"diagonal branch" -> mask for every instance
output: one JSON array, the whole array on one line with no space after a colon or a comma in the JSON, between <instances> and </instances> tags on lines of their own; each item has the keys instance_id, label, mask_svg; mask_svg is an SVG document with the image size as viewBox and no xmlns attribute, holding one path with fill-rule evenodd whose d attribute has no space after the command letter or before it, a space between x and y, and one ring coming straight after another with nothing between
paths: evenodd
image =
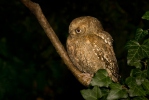
<instances>
[{"instance_id":1,"label":"diagonal branch","mask_svg":"<svg viewBox=\"0 0 149 100\"><path fill-rule=\"evenodd\" d=\"M69 58L65 49L61 43L57 36L52 28L43 14L41 9L39 5L39 4L33 2L29 0L21 0L24 5L28 8L30 9L30 10L36 17L42 27L50 40L58 53L60 55L64 62L67 66L69 69L73 74L83 85L87 86L89 85L92 78L89 74L80 72L72 63Z\"/></svg>"}]
</instances>

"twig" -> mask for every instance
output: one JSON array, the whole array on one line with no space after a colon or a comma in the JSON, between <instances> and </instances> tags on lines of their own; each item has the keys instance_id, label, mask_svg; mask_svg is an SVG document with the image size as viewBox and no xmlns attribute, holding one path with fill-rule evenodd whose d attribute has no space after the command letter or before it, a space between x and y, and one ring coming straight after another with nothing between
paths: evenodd
<instances>
[{"instance_id":1,"label":"twig","mask_svg":"<svg viewBox=\"0 0 149 100\"><path fill-rule=\"evenodd\" d=\"M92 77L89 74L80 72L72 63L69 58L65 49L59 40L57 36L50 25L45 17L42 12L41 8L40 8L39 4L33 2L29 0L21 0L24 5L28 8L29 8L31 12L35 15L40 24L44 30L48 37L51 41L56 50L63 60L64 62L73 74L83 85L88 86L90 83Z\"/></svg>"}]
</instances>

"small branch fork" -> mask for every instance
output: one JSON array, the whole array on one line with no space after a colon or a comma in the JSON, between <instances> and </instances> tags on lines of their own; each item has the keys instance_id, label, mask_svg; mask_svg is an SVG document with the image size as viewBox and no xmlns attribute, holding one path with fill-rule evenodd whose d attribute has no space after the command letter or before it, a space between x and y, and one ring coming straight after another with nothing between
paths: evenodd
<instances>
[{"instance_id":1,"label":"small branch fork","mask_svg":"<svg viewBox=\"0 0 149 100\"><path fill-rule=\"evenodd\" d=\"M80 72L73 64L69 58L67 53L65 49L58 38L54 31L50 25L42 12L41 8L40 8L39 4L33 2L29 0L21 0L24 5L35 15L38 21L44 30L50 40L58 53L63 60L65 64L66 64L68 68L79 81L81 83L86 86L88 86L90 84L92 77L91 78L90 74Z\"/></svg>"}]
</instances>

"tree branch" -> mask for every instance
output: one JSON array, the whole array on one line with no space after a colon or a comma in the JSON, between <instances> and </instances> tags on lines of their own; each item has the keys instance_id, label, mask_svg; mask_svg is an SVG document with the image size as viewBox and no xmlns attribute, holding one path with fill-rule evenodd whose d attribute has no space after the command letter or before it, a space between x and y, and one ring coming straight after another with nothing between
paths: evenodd
<instances>
[{"instance_id":1,"label":"tree branch","mask_svg":"<svg viewBox=\"0 0 149 100\"><path fill-rule=\"evenodd\" d=\"M63 46L55 33L52 28L43 14L41 9L39 5L39 4L33 2L29 0L21 0L24 5L28 8L30 9L30 10L36 17L42 27L50 40L58 53L60 55L64 62L67 66L69 69L73 74L83 85L87 86L89 85L92 78L90 75L90 74L80 72L72 63L68 56L66 51L64 47Z\"/></svg>"}]
</instances>

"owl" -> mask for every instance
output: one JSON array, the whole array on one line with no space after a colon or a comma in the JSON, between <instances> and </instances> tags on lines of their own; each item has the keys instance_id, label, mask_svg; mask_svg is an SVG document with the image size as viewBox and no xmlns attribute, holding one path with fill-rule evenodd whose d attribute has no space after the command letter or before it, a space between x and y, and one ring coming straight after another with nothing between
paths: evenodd
<instances>
[{"instance_id":1,"label":"owl","mask_svg":"<svg viewBox=\"0 0 149 100\"><path fill-rule=\"evenodd\" d=\"M114 52L112 44L113 40L111 36L108 32L104 31L102 26L100 22L96 18L89 16L83 16L85 17L80 17L75 19L70 23L69 30L69 35L67 39L66 45L68 54L72 62L75 66L79 70L83 73L88 73L92 76L100 69L106 69L110 78L115 82L118 82L118 76L119 78L118 71L118 67L116 58Z\"/></svg>"}]
</instances>

